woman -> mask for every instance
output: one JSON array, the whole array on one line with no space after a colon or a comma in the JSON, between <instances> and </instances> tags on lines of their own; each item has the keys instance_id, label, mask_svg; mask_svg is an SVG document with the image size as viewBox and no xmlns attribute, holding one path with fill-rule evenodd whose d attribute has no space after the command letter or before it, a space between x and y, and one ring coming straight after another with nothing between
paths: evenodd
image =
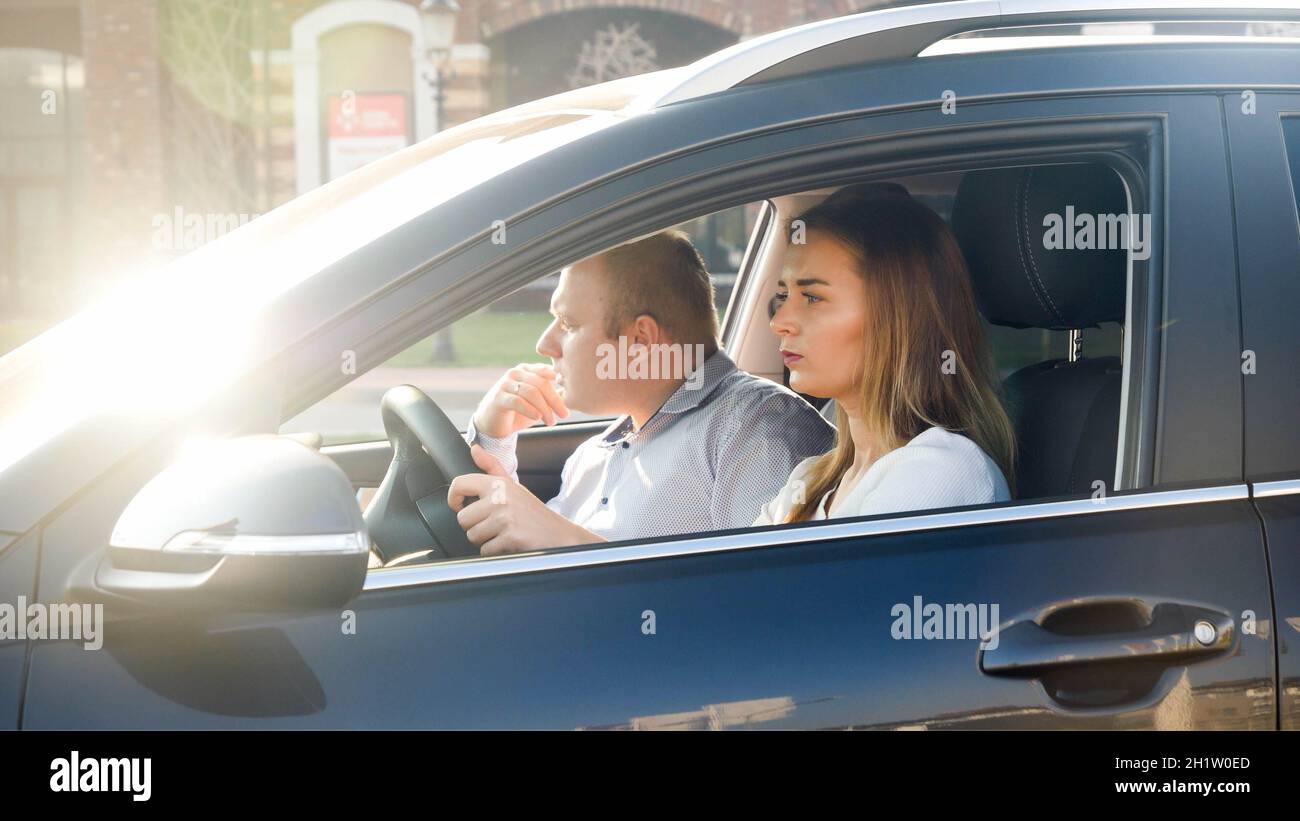
<instances>
[{"instance_id":1,"label":"woman","mask_svg":"<svg viewBox=\"0 0 1300 821\"><path fill-rule=\"evenodd\" d=\"M837 444L830 452L801 461L778 496L765 505L755 525L979 504L1010 499L1015 433L998 395L995 376L965 263L953 234L940 217L895 184L865 184L842 189L792 222L790 253L775 296L771 328L778 336L791 387L804 394L834 399L837 404Z\"/></svg>"}]
</instances>

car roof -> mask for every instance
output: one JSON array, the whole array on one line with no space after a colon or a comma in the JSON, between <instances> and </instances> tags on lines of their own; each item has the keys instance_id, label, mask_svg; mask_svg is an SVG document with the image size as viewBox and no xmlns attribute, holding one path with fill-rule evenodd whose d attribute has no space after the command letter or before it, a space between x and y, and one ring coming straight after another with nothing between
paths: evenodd
<instances>
[{"instance_id":1,"label":"car roof","mask_svg":"<svg viewBox=\"0 0 1300 821\"><path fill-rule=\"evenodd\" d=\"M1039 25L1139 21L1259 21L1262 14L1270 21L1300 20L1300 4L1294 0L1251 0L1248 8L1232 7L1219 0L961 0L954 2L888 8L814 22L749 39L690 64L652 103L657 107L687 101L743 85L793 77L815 71L915 57L931 45L952 36L978 30Z\"/></svg>"}]
</instances>

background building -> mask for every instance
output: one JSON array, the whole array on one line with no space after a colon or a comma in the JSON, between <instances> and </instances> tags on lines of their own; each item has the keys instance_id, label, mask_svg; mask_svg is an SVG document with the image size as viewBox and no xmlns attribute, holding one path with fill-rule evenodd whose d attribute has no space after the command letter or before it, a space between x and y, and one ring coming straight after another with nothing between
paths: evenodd
<instances>
[{"instance_id":1,"label":"background building","mask_svg":"<svg viewBox=\"0 0 1300 821\"><path fill-rule=\"evenodd\" d=\"M648 0L644 2L599 2L595 0L461 0L439 124L416 0L0 0L0 243L0 354L75 309L127 272L159 264L358 165L451 126L530 99L625 75L680 65L745 38L803 22L846 14L881 3L843 0Z\"/></svg>"},{"instance_id":2,"label":"background building","mask_svg":"<svg viewBox=\"0 0 1300 821\"><path fill-rule=\"evenodd\" d=\"M430 79L433 72L415 0L0 0L0 246L0 354L92 299L124 274L166 261L365 162L480 115L577 86L686 63L735 42L778 29L901 2L882 0L461 0L446 68L441 123ZM712 270L726 269L727 244L712 224L704 226L704 252Z\"/></svg>"}]
</instances>

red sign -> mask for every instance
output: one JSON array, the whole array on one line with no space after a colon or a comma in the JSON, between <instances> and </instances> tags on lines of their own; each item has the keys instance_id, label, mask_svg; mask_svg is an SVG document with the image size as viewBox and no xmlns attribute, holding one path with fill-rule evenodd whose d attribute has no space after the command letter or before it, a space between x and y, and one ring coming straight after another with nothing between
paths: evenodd
<instances>
[{"instance_id":1,"label":"red sign","mask_svg":"<svg viewBox=\"0 0 1300 821\"><path fill-rule=\"evenodd\" d=\"M407 101L405 95L395 93L377 94L357 94L347 92L339 95L331 95L329 99L329 134L331 138L348 137L407 136Z\"/></svg>"},{"instance_id":2,"label":"red sign","mask_svg":"<svg viewBox=\"0 0 1300 821\"><path fill-rule=\"evenodd\" d=\"M363 93L346 92L328 97L328 147L329 179L334 179L381 157L408 146L408 104L406 95L395 93Z\"/></svg>"}]
</instances>

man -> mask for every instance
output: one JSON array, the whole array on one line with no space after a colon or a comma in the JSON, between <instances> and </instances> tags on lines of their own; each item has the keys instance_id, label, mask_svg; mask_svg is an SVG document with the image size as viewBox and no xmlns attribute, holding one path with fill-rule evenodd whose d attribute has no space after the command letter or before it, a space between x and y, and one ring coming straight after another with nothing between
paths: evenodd
<instances>
[{"instance_id":1,"label":"man","mask_svg":"<svg viewBox=\"0 0 1300 821\"><path fill-rule=\"evenodd\" d=\"M787 388L741 371L719 347L713 288L701 257L683 232L669 231L617 247L563 269L550 306L554 319L538 342L537 351L553 364L520 364L503 375L481 402L466 433L474 460L484 473L456 477L447 497L469 539L486 555L624 539L750 526L763 505L781 490L797 462L830 449L836 432L807 402ZM544 504L517 481L516 433L539 421L549 426L569 414L569 407L590 414L619 416L607 429L582 443L565 462L559 495Z\"/></svg>"}]
</instances>

